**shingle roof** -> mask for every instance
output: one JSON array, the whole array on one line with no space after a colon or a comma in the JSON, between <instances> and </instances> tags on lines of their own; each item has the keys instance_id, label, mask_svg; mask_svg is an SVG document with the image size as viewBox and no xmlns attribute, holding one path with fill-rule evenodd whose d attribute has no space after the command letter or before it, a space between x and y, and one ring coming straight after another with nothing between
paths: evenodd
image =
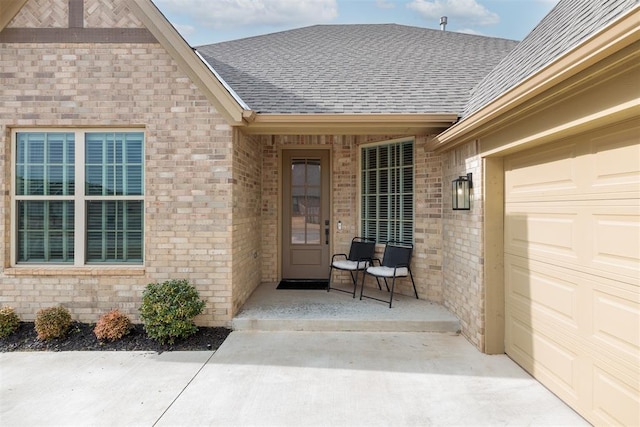
<instances>
[{"instance_id":1,"label":"shingle roof","mask_svg":"<svg viewBox=\"0 0 640 427\"><path fill-rule=\"evenodd\" d=\"M463 117L468 116L552 62L622 14L636 5L636 0L561 0L557 5L501 63L485 77L474 91L463 113Z\"/></svg>"},{"instance_id":2,"label":"shingle roof","mask_svg":"<svg viewBox=\"0 0 640 427\"><path fill-rule=\"evenodd\" d=\"M468 100L471 90L485 76L517 45L516 41L391 24L373 24L369 25L319 25L288 31L198 47L198 51L253 111L262 113L285 114L342 113L348 114L371 113L460 113Z\"/></svg>"}]
</instances>

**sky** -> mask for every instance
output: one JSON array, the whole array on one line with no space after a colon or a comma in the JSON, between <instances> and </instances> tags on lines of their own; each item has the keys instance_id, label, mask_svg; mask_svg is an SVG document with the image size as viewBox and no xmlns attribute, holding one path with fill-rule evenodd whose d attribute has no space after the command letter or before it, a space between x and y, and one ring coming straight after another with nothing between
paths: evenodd
<instances>
[{"instance_id":1,"label":"sky","mask_svg":"<svg viewBox=\"0 0 640 427\"><path fill-rule=\"evenodd\" d=\"M448 16L446 30L516 40L522 40L556 4L559 0L154 0L155 3L191 46L196 46L249 37L319 24L365 24L390 23L436 29L440 29L440 16Z\"/></svg>"}]
</instances>

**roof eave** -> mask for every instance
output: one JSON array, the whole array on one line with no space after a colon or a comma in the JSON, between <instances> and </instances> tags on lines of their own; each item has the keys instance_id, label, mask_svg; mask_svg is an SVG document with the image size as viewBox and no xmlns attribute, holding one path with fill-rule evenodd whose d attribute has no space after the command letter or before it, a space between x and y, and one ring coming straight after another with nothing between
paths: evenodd
<instances>
[{"instance_id":1,"label":"roof eave","mask_svg":"<svg viewBox=\"0 0 640 427\"><path fill-rule=\"evenodd\" d=\"M603 59L640 40L640 27L636 24L640 19L640 6L636 6L620 18L596 33L590 38L522 82L450 128L446 130L429 142L427 148L437 152L442 152L475 138L493 128L501 126L504 121L517 119L518 107L531 100L547 93L549 97L559 95L549 89L554 87L592 66ZM526 114L526 110L519 113Z\"/></svg>"},{"instance_id":2,"label":"roof eave","mask_svg":"<svg viewBox=\"0 0 640 427\"><path fill-rule=\"evenodd\" d=\"M459 119L457 114L444 113L440 114L266 114L258 113L251 122L244 127L243 131L248 134L304 134L313 135L330 134L353 135L379 134L410 135L423 135L439 133L448 128Z\"/></svg>"},{"instance_id":3,"label":"roof eave","mask_svg":"<svg viewBox=\"0 0 640 427\"><path fill-rule=\"evenodd\" d=\"M128 5L158 41L178 63L184 71L230 125L235 126L244 125L243 114L246 110L234 96L216 76L207 64L202 60L153 3L149 0L132 0Z\"/></svg>"}]
</instances>

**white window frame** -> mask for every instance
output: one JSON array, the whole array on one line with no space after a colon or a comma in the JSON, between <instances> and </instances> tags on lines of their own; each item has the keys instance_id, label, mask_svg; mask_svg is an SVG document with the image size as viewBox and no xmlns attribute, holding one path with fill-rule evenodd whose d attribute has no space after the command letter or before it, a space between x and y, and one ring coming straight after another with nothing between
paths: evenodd
<instances>
[{"instance_id":1,"label":"white window frame","mask_svg":"<svg viewBox=\"0 0 640 427\"><path fill-rule=\"evenodd\" d=\"M96 200L124 200L142 201L143 228L146 227L146 220L144 202L146 190L146 160L145 156L147 135L144 128L139 127L123 128L30 128L13 128L11 132L11 206L10 210L11 220L10 262L12 267L49 267L64 268L125 266L130 267L143 266L145 262L145 234L143 229L142 242L142 261L138 263L123 263L103 262L87 263L86 258L87 245L86 240L87 227L86 214L86 202ZM16 195L16 172L17 160L16 156L18 144L17 133L54 133L74 133L75 143L74 154L75 186L73 195L61 196L56 196L55 200L72 200L74 211L74 263L57 263L53 262L41 263L34 262L18 263L17 258L17 227L17 204L18 200L43 200L42 196ZM139 132L143 133L142 161L143 165L143 190L141 195L98 196L85 194L85 134L93 132L100 133L120 133Z\"/></svg>"},{"instance_id":2,"label":"white window frame","mask_svg":"<svg viewBox=\"0 0 640 427\"><path fill-rule=\"evenodd\" d=\"M363 167L365 159L363 159L363 149L379 146L391 145L404 142L411 142L413 151L413 169L412 178L413 182L412 213L412 228L411 232L412 238L410 243L415 243L416 212L415 210L416 202L416 145L414 137L406 137L404 138L400 138L369 143L360 144L357 149L358 170L357 171L357 209L358 219L357 223L359 235L364 235L362 219L363 215L362 208L363 197L362 176ZM377 240L377 236L375 236L378 244L382 245L387 242Z\"/></svg>"}]
</instances>

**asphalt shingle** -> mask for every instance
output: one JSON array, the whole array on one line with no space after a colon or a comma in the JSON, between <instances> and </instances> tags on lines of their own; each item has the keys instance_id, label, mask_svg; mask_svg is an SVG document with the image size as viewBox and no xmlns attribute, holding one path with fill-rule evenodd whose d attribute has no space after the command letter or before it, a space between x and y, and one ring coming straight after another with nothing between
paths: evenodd
<instances>
[{"instance_id":1,"label":"asphalt shingle","mask_svg":"<svg viewBox=\"0 0 640 427\"><path fill-rule=\"evenodd\" d=\"M581 43L590 36L636 5L638 0L561 0L556 6L498 66L485 77L474 91L463 113L463 117L467 117L521 82Z\"/></svg>"},{"instance_id":2,"label":"asphalt shingle","mask_svg":"<svg viewBox=\"0 0 640 427\"><path fill-rule=\"evenodd\" d=\"M291 114L342 113L347 114L388 113L460 113L468 100L472 89L517 45L517 41L391 24L373 24L369 25L319 25L266 35L198 47L198 51L233 89L251 109L260 113Z\"/></svg>"}]
</instances>

